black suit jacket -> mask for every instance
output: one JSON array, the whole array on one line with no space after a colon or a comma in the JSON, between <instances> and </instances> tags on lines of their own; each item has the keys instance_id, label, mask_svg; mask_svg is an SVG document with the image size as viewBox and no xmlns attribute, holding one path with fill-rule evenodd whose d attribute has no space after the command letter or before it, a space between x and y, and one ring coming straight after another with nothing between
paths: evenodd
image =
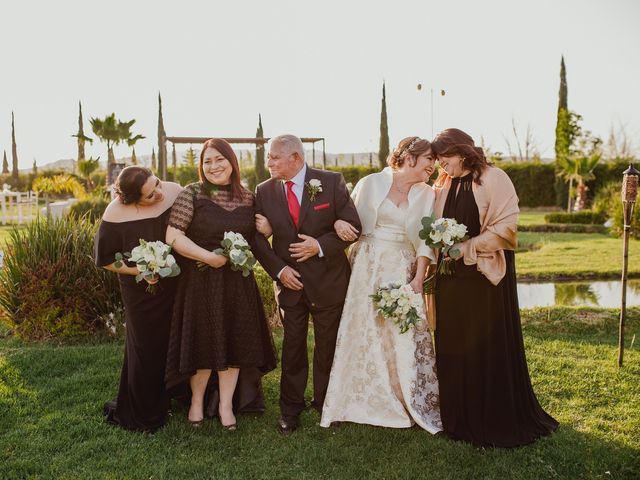
<instances>
[{"instance_id":1,"label":"black suit jacket","mask_svg":"<svg viewBox=\"0 0 640 480\"><path fill-rule=\"evenodd\" d=\"M347 221L360 231L361 225L356 209L350 197L343 177L340 173L314 169L307 166L298 229L294 225L289 212L284 186L281 180L269 179L256 187L256 212L265 216L269 221L273 229L272 245L262 234L256 233L255 250L256 257L276 283L279 304L285 306L295 305L304 293L311 304L319 307L338 304L344 301L350 274L350 266L344 250L352 243L340 240L334 229L334 223L338 218ZM313 237L320 243L324 257L315 256L301 263L290 257L289 244L303 241L296 236L300 233ZM300 273L304 287L302 291L294 291L283 286L277 279L277 275L287 264ZM323 191L311 201L307 183L313 178L321 181Z\"/></svg>"}]
</instances>

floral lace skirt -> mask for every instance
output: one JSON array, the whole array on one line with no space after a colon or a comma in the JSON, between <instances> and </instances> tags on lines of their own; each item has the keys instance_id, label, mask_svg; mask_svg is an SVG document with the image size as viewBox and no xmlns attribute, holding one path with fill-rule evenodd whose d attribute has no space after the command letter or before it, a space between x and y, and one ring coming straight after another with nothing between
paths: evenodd
<instances>
[{"instance_id":1,"label":"floral lace skirt","mask_svg":"<svg viewBox=\"0 0 640 480\"><path fill-rule=\"evenodd\" d=\"M376 237L364 237L352 247L350 254L352 272L339 329L331 374L320 425L327 428L333 421L345 421L396 428L408 428L416 423L432 434L442 430L439 408L439 395L432 341L426 322L401 335L397 325L376 314L370 295L374 293L380 284L392 281L407 283L411 280L415 261L415 250L406 240L387 235L376 235Z\"/></svg>"}]
</instances>

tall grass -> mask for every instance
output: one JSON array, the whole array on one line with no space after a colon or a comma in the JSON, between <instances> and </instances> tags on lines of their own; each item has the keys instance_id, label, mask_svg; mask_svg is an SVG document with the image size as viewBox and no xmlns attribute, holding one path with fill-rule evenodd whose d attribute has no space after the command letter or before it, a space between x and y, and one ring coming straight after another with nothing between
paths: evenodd
<instances>
[{"instance_id":1,"label":"tall grass","mask_svg":"<svg viewBox=\"0 0 640 480\"><path fill-rule=\"evenodd\" d=\"M37 339L55 336L72 336L88 334L102 328L98 319L113 311L120 304L119 289L116 276L93 265L93 239L98 226L86 218L69 217L64 219L39 219L23 228L10 230L4 266L0 271L0 305L13 327L24 338Z\"/></svg>"}]
</instances>

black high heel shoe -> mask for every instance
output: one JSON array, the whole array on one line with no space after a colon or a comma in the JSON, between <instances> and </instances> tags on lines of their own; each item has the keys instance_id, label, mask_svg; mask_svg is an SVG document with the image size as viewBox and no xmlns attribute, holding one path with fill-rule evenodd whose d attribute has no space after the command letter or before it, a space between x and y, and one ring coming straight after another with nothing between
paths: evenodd
<instances>
[{"instance_id":1,"label":"black high heel shoe","mask_svg":"<svg viewBox=\"0 0 640 480\"><path fill-rule=\"evenodd\" d=\"M218 418L223 429L229 432L234 432L238 429L237 422L229 425L226 425L224 424L220 415L218 415Z\"/></svg>"}]
</instances>

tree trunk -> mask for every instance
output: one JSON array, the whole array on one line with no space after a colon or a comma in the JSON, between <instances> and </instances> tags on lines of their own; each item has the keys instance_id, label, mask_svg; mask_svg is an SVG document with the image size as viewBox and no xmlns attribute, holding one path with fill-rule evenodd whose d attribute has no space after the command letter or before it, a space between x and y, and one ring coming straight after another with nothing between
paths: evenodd
<instances>
[{"instance_id":1,"label":"tree trunk","mask_svg":"<svg viewBox=\"0 0 640 480\"><path fill-rule=\"evenodd\" d=\"M587 192L588 188L585 183L581 181L578 184L576 188L577 192L576 198L576 202L574 207L574 211L581 211L586 208Z\"/></svg>"},{"instance_id":2,"label":"tree trunk","mask_svg":"<svg viewBox=\"0 0 640 480\"><path fill-rule=\"evenodd\" d=\"M573 181L572 177L569 181L568 197L567 208L567 213L570 213L572 210L572 191L573 185Z\"/></svg>"}]
</instances>

